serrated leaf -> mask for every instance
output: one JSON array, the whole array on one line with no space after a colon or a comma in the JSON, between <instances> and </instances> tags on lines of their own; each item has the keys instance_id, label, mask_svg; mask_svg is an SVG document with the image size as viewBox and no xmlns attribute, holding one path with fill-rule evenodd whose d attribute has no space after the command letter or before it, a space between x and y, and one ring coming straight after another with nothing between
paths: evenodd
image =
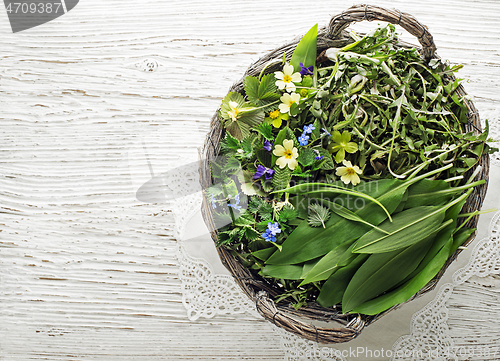
<instances>
[{"instance_id":1,"label":"serrated leaf","mask_svg":"<svg viewBox=\"0 0 500 361\"><path fill-rule=\"evenodd\" d=\"M225 127L230 134L236 138L240 140L244 139L250 135L250 129L258 125L263 122L264 116L264 112L260 111L254 111L245 113L239 117L236 121L230 120L225 121Z\"/></svg>"},{"instance_id":2,"label":"serrated leaf","mask_svg":"<svg viewBox=\"0 0 500 361\"><path fill-rule=\"evenodd\" d=\"M279 100L279 95L275 93L277 89L276 85L275 84L276 80L274 74L270 73L272 74L267 74L265 75L261 78L260 83L258 87L258 98L260 99L264 99L271 96L271 94L277 95Z\"/></svg>"},{"instance_id":3,"label":"serrated leaf","mask_svg":"<svg viewBox=\"0 0 500 361\"><path fill-rule=\"evenodd\" d=\"M315 147L314 149L318 151L320 155L324 157L324 161L321 166L320 168L324 170L331 170L335 169L335 164L330 153L325 149L321 147Z\"/></svg>"},{"instance_id":4,"label":"serrated leaf","mask_svg":"<svg viewBox=\"0 0 500 361\"><path fill-rule=\"evenodd\" d=\"M262 123L257 126L253 129L255 130L259 133L267 140L269 140L269 141L274 139L274 137L272 133L272 125L268 123Z\"/></svg>"},{"instance_id":5,"label":"serrated leaf","mask_svg":"<svg viewBox=\"0 0 500 361\"><path fill-rule=\"evenodd\" d=\"M308 223L313 227L322 227L326 229L325 224L328 220L330 217L331 213L329 209L319 204L313 204L309 206L309 208Z\"/></svg>"},{"instance_id":6,"label":"serrated leaf","mask_svg":"<svg viewBox=\"0 0 500 361\"><path fill-rule=\"evenodd\" d=\"M312 149L307 148L303 149L302 149L297 160L300 164L307 167L313 164L315 160L316 154Z\"/></svg>"},{"instance_id":7,"label":"serrated leaf","mask_svg":"<svg viewBox=\"0 0 500 361\"><path fill-rule=\"evenodd\" d=\"M283 189L288 187L289 185L290 179L291 181L292 171L287 167L286 167L282 169L278 167L280 166L276 166L273 168L275 172L272 179L272 184L275 190L278 190Z\"/></svg>"},{"instance_id":8,"label":"serrated leaf","mask_svg":"<svg viewBox=\"0 0 500 361\"><path fill-rule=\"evenodd\" d=\"M259 82L258 78L252 76L248 76L243 80L245 92L249 101L254 104L257 105L259 90Z\"/></svg>"}]
</instances>

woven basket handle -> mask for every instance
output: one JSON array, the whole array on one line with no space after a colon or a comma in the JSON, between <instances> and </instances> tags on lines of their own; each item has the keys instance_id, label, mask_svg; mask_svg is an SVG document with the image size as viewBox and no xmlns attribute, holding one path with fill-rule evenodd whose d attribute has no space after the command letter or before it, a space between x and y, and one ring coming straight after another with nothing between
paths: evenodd
<instances>
[{"instance_id":1,"label":"woven basket handle","mask_svg":"<svg viewBox=\"0 0 500 361\"><path fill-rule=\"evenodd\" d=\"M359 4L351 7L347 10L338 15L334 16L329 23L327 31L328 37L333 38L337 38L344 29L352 22L357 22L366 20L369 21L377 20L391 23L402 27L411 34L416 37L422 46L423 54L424 58L428 60L433 57L436 49L432 35L428 32L427 27L416 20L412 15L393 9L386 9L381 7L363 4Z\"/></svg>"}]
</instances>

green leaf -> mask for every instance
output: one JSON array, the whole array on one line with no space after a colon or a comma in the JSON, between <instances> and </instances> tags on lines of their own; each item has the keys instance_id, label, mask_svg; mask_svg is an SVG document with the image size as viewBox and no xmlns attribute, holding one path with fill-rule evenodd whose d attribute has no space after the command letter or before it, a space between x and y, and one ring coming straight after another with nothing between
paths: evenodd
<instances>
[{"instance_id":1,"label":"green leaf","mask_svg":"<svg viewBox=\"0 0 500 361\"><path fill-rule=\"evenodd\" d=\"M276 100L276 96L277 96L279 100L279 94L275 93L277 89L276 84L275 86L276 79L273 73L267 74L262 77L258 88L258 98L262 100Z\"/></svg>"},{"instance_id":2,"label":"green leaf","mask_svg":"<svg viewBox=\"0 0 500 361\"><path fill-rule=\"evenodd\" d=\"M259 133L267 140L273 140L274 138L273 134L272 133L272 125L267 123L262 123L257 126L254 129Z\"/></svg>"},{"instance_id":3,"label":"green leaf","mask_svg":"<svg viewBox=\"0 0 500 361\"><path fill-rule=\"evenodd\" d=\"M445 212L441 211L442 207L423 206L409 209L394 215L393 222L385 221L379 227L390 234L384 233L376 229L373 229L359 239L356 243L353 252L358 253L381 253L388 252L407 247L422 240L438 230L444 220Z\"/></svg>"},{"instance_id":4,"label":"green leaf","mask_svg":"<svg viewBox=\"0 0 500 361\"><path fill-rule=\"evenodd\" d=\"M402 280L416 268L426 253L434 237L432 236L425 240L403 249L399 249L395 251L370 255L367 259L354 275L346 289L342 299L342 312L346 314L365 302L379 295L388 290Z\"/></svg>"},{"instance_id":5,"label":"green leaf","mask_svg":"<svg viewBox=\"0 0 500 361\"><path fill-rule=\"evenodd\" d=\"M293 53L291 59L290 64L293 65L296 72L300 72L300 62L302 62L304 66L308 67L312 65L316 66L317 42L317 34L318 24L315 24L304 36L298 44Z\"/></svg>"},{"instance_id":6,"label":"green leaf","mask_svg":"<svg viewBox=\"0 0 500 361\"><path fill-rule=\"evenodd\" d=\"M300 164L306 167L312 165L315 161L315 159L316 155L312 149L306 148L305 149L301 149L301 151L297 160Z\"/></svg>"},{"instance_id":7,"label":"green leaf","mask_svg":"<svg viewBox=\"0 0 500 361\"><path fill-rule=\"evenodd\" d=\"M468 197L468 193L461 196L444 206L424 206L412 208L401 212L395 215L391 223L386 221L380 225L380 228L390 233L389 235L381 233L379 230L373 229L358 240L353 252L360 253L380 253L387 252L406 247L420 241L443 227L447 226L451 219L443 223L447 210L457 204L462 203Z\"/></svg>"},{"instance_id":8,"label":"green leaf","mask_svg":"<svg viewBox=\"0 0 500 361\"><path fill-rule=\"evenodd\" d=\"M279 279L297 280L301 278L303 267L302 265L266 265L262 270L262 275L267 277L271 277Z\"/></svg>"},{"instance_id":9,"label":"green leaf","mask_svg":"<svg viewBox=\"0 0 500 361\"><path fill-rule=\"evenodd\" d=\"M251 76L246 76L243 81L244 85L244 89L246 94L249 101L254 104L257 105L258 100L259 88L259 82L258 78Z\"/></svg>"},{"instance_id":10,"label":"green leaf","mask_svg":"<svg viewBox=\"0 0 500 361\"><path fill-rule=\"evenodd\" d=\"M321 227L325 228L325 224L326 222L329 218L331 214L330 210L327 208L319 204L313 204L309 206L309 210L308 223L313 227Z\"/></svg>"},{"instance_id":11,"label":"green leaf","mask_svg":"<svg viewBox=\"0 0 500 361\"><path fill-rule=\"evenodd\" d=\"M416 275L403 285L396 289L383 295L366 302L360 304L352 309L352 313L360 313L368 315L374 315L384 311L395 305L406 302L409 299L427 284L431 280L432 280L441 269L448 259L451 249L452 239L450 239L431 261L427 263L425 267Z\"/></svg>"},{"instance_id":12,"label":"green leaf","mask_svg":"<svg viewBox=\"0 0 500 361\"><path fill-rule=\"evenodd\" d=\"M275 251L275 247L272 247L268 248L262 249L251 253L253 256L263 261L267 260L270 255Z\"/></svg>"},{"instance_id":13,"label":"green leaf","mask_svg":"<svg viewBox=\"0 0 500 361\"><path fill-rule=\"evenodd\" d=\"M353 276L362 264L365 262L369 255L363 254L359 254L351 263L337 270L325 281L317 298L317 302L324 307L329 307L341 303L345 290Z\"/></svg>"},{"instance_id":14,"label":"green leaf","mask_svg":"<svg viewBox=\"0 0 500 361\"><path fill-rule=\"evenodd\" d=\"M275 190L281 190L288 187L290 181L292 176L292 171L287 167L286 167L282 169L278 166L276 166L273 168L275 172L272 179L272 184Z\"/></svg>"},{"instance_id":15,"label":"green leaf","mask_svg":"<svg viewBox=\"0 0 500 361\"><path fill-rule=\"evenodd\" d=\"M299 286L302 286L306 284L319 281L328 279L333 272L338 268L338 263L342 256L350 247L352 242L347 242L340 245L333 249L319 260L314 266L307 274L303 281Z\"/></svg>"},{"instance_id":16,"label":"green leaf","mask_svg":"<svg viewBox=\"0 0 500 361\"><path fill-rule=\"evenodd\" d=\"M326 201L323 202L328 205L330 209L338 215L346 219L368 225L375 229L376 229L381 232L386 234L390 233L364 220L356 214L348 209L339 204L334 203Z\"/></svg>"}]
</instances>

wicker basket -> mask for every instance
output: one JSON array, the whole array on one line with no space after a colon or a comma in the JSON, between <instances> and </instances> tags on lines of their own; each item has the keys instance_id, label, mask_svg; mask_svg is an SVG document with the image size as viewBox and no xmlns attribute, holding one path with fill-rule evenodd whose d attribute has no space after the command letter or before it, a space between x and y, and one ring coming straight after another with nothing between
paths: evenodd
<instances>
[{"instance_id":1,"label":"wicker basket","mask_svg":"<svg viewBox=\"0 0 500 361\"><path fill-rule=\"evenodd\" d=\"M276 285L245 268L223 247L216 248L222 262L248 297L255 302L256 308L263 317L277 326L306 339L322 343L337 343L349 341L359 335L363 328L377 320L392 310L401 306L401 304L374 316L354 314L342 314L340 306L325 308L312 302L296 311L288 302L274 303L273 298L282 291ZM420 50L426 61L436 57L433 39L427 28L410 15L402 12L364 4L354 6L332 18L328 26L318 30L317 48L318 54L330 47L343 47L349 40L348 32L344 29L352 22L377 20L399 25L418 39L422 47ZM203 189L212 185L212 180L209 163L218 155L220 141L225 135L216 112L211 121L211 128L201 152L200 176ZM275 59L282 60L284 52L289 60L300 38L292 42L276 49L254 63L246 72L241 80L234 84L229 91L242 91L244 77L248 75L255 76L268 64L267 72L278 70L279 62L274 66L268 66L269 62ZM484 154L479 163L481 168L477 177L486 180L485 184L474 189L463 209L464 213L472 212L481 208L487 187L489 164L489 157ZM478 113L471 101L465 100L469 110L466 131L482 132ZM208 202L205 198L201 212L215 242L217 239L217 232ZM407 302L433 289L449 265L458 256L460 248L448 261L435 278ZM475 228L478 220L478 215L469 221L468 227ZM467 94L461 85L457 90L460 97ZM399 42L402 47L412 48L416 46ZM466 245L474 240L474 235L467 240ZM447 81L455 79L451 75Z\"/></svg>"}]
</instances>

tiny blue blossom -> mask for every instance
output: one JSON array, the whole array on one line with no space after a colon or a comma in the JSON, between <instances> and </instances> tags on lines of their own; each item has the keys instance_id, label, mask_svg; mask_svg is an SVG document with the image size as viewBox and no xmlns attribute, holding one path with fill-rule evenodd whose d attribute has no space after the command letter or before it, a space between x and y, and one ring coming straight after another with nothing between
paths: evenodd
<instances>
[{"instance_id":1,"label":"tiny blue blossom","mask_svg":"<svg viewBox=\"0 0 500 361\"><path fill-rule=\"evenodd\" d=\"M326 128L322 128L323 132L324 132L323 135L327 135L331 137L331 133L329 132L328 131Z\"/></svg>"},{"instance_id":2,"label":"tiny blue blossom","mask_svg":"<svg viewBox=\"0 0 500 361\"><path fill-rule=\"evenodd\" d=\"M315 159L318 160L324 159L324 156L322 155L318 155L320 156L316 156Z\"/></svg>"},{"instance_id":3,"label":"tiny blue blossom","mask_svg":"<svg viewBox=\"0 0 500 361\"><path fill-rule=\"evenodd\" d=\"M270 230L273 234L274 235L281 233L281 229L279 227L279 223L277 222L274 223L270 222L268 224L268 230Z\"/></svg>"},{"instance_id":4,"label":"tiny blue blossom","mask_svg":"<svg viewBox=\"0 0 500 361\"><path fill-rule=\"evenodd\" d=\"M211 198L212 204L212 208L215 209L217 207L215 198L212 194L212 200Z\"/></svg>"},{"instance_id":5,"label":"tiny blue blossom","mask_svg":"<svg viewBox=\"0 0 500 361\"><path fill-rule=\"evenodd\" d=\"M309 136L304 133L298 138L298 140L301 146L304 146L308 144Z\"/></svg>"},{"instance_id":6,"label":"tiny blue blossom","mask_svg":"<svg viewBox=\"0 0 500 361\"><path fill-rule=\"evenodd\" d=\"M312 132L315 128L313 125L314 124L309 124L311 125L306 125L303 127L304 131L303 129L304 134L311 134Z\"/></svg>"},{"instance_id":7,"label":"tiny blue blossom","mask_svg":"<svg viewBox=\"0 0 500 361\"><path fill-rule=\"evenodd\" d=\"M267 229L262 235L265 241L270 242L276 242L276 238L271 231L272 230Z\"/></svg>"}]
</instances>

